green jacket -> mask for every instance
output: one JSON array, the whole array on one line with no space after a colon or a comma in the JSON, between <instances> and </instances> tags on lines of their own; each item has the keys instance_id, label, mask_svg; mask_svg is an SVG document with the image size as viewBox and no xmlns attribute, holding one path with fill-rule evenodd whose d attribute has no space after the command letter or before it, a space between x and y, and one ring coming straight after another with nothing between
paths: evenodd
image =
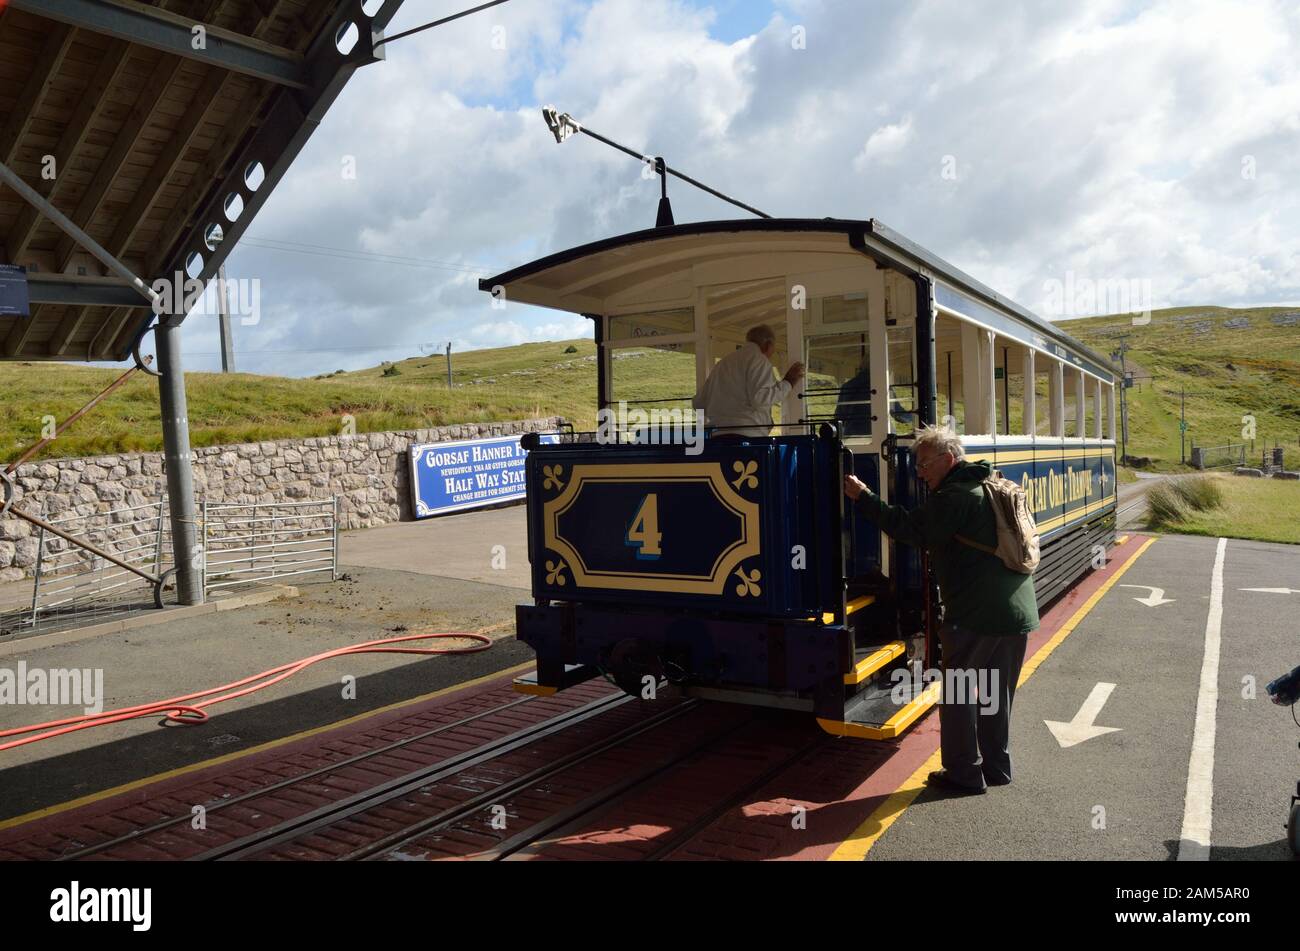
<instances>
[{"instance_id":1,"label":"green jacket","mask_svg":"<svg viewBox=\"0 0 1300 951\"><path fill-rule=\"evenodd\" d=\"M862 491L856 503L858 511L899 542L928 550L945 608L943 620L978 633L992 635L1018 635L1038 629L1039 620L1032 577L1006 568L996 556L961 543L953 537L956 533L993 548L997 544L995 516L981 484L992 472L990 463L959 460L935 491L930 492L924 505L910 512L900 506L889 505L871 491Z\"/></svg>"}]
</instances>

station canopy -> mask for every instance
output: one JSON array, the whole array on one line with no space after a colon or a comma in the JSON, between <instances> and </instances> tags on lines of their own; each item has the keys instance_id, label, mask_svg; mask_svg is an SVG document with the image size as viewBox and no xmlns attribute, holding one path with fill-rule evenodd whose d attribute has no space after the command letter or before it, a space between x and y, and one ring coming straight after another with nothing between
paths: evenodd
<instances>
[{"instance_id":1,"label":"station canopy","mask_svg":"<svg viewBox=\"0 0 1300 951\"><path fill-rule=\"evenodd\" d=\"M403 0L162 0L149 4L124 0L0 0L0 161L147 284L180 273L203 282L212 278L357 67L379 59L375 43ZM0 316L0 360L124 360L154 318L149 302L12 189L0 183L0 263L23 265L27 272L31 316Z\"/></svg>"}]
</instances>

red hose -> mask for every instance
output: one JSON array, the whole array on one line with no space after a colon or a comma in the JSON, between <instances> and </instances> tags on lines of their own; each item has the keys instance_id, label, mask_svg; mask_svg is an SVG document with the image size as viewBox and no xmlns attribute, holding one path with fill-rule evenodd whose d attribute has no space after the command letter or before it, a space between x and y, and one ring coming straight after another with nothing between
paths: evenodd
<instances>
[{"instance_id":1,"label":"red hose","mask_svg":"<svg viewBox=\"0 0 1300 951\"><path fill-rule=\"evenodd\" d=\"M473 653L488 649L493 642L482 633L453 633L415 634L364 642L327 651L213 688L160 701L0 731L0 738L19 735L24 738L0 744L0 752L77 731L135 718L165 714L166 720L183 725L195 725L208 720L207 707L244 696L278 683L318 662L345 655L367 653L399 653L428 655ZM475 646L456 648L385 647L381 645L417 640L443 638L471 639L482 642ZM215 697L209 696L223 691L232 691ZM41 730L45 731L32 736L22 736Z\"/></svg>"}]
</instances>

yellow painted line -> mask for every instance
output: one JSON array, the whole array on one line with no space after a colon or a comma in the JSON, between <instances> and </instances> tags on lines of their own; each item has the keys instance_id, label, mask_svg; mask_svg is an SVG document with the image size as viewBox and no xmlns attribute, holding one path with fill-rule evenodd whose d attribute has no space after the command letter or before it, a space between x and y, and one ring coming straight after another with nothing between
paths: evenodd
<instances>
[{"instance_id":1,"label":"yellow painted line","mask_svg":"<svg viewBox=\"0 0 1300 951\"><path fill-rule=\"evenodd\" d=\"M397 702L332 723L309 729L246 749L173 769L55 805L46 807L18 816L0 822L0 830L11 828L102 800L167 779L236 760L250 755L282 746L295 741L342 727L380 714L427 701L440 696L510 674L519 672L534 665L533 660L407 700ZM504 625L499 625L485 630L495 630Z\"/></svg>"},{"instance_id":2,"label":"yellow painted line","mask_svg":"<svg viewBox=\"0 0 1300 951\"><path fill-rule=\"evenodd\" d=\"M856 663L852 671L844 675L844 684L849 685L855 685L862 682L889 662L904 653L906 648L903 641L888 643Z\"/></svg>"},{"instance_id":3,"label":"yellow painted line","mask_svg":"<svg viewBox=\"0 0 1300 951\"><path fill-rule=\"evenodd\" d=\"M830 861L861 861L888 829L925 788L924 780L930 772L941 767L941 750L936 750L902 785L885 799L848 839L841 843L829 857ZM1150 538L1081 606L1052 638L1037 651L1033 658L1023 666L1018 685L1023 685L1030 676L1095 606L1101 598L1157 539Z\"/></svg>"}]
</instances>

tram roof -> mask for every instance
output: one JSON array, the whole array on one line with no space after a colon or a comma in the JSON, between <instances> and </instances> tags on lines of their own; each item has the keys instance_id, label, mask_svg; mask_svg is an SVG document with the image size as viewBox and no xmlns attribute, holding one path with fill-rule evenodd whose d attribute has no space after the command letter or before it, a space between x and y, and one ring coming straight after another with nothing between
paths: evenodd
<instances>
[{"instance_id":1,"label":"tram roof","mask_svg":"<svg viewBox=\"0 0 1300 951\"><path fill-rule=\"evenodd\" d=\"M0 14L0 161L146 283L180 273L203 282L211 280L356 69L383 56L373 45L404 0L387 0L369 15L353 0L3 0ZM0 360L122 360L154 317L149 303L12 190L0 185L0 260L25 267L31 316L0 315Z\"/></svg>"},{"instance_id":2,"label":"tram roof","mask_svg":"<svg viewBox=\"0 0 1300 951\"><path fill-rule=\"evenodd\" d=\"M824 250L866 254L888 265L913 274L923 270L988 307L1029 326L1119 376L1111 361L1061 330L1059 326L1024 308L877 220L768 218L706 221L653 228L610 237L548 255L479 282L480 290L505 287L507 299L594 316L601 309L596 295L581 292L600 287L606 295L644 282L673 262L722 259L747 253ZM743 235L744 244L718 240L723 235ZM636 259L636 251L644 251L644 258Z\"/></svg>"}]
</instances>

